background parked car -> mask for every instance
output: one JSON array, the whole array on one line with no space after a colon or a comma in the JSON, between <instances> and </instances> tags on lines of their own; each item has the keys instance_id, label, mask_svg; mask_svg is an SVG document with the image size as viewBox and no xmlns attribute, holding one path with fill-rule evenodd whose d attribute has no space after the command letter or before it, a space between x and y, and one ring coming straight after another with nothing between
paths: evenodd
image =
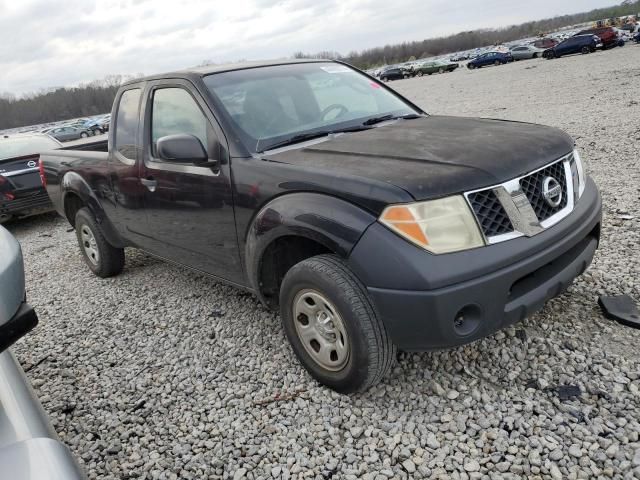
<instances>
[{"instance_id":1,"label":"background parked car","mask_svg":"<svg viewBox=\"0 0 640 480\"><path fill-rule=\"evenodd\" d=\"M527 59L537 58L542 56L544 49L538 48L532 45L522 45L511 48L511 55L515 61Z\"/></svg>"},{"instance_id":2,"label":"background parked car","mask_svg":"<svg viewBox=\"0 0 640 480\"><path fill-rule=\"evenodd\" d=\"M399 80L399 79L408 78L411 76L409 72L399 67L393 67L383 71L380 75L380 79L384 81Z\"/></svg>"},{"instance_id":3,"label":"background parked car","mask_svg":"<svg viewBox=\"0 0 640 480\"><path fill-rule=\"evenodd\" d=\"M81 480L85 477L68 448L58 440L57 436L40 404L30 387L23 370L10 351L5 349L37 325L38 321L36 313L25 301L25 287L23 261L20 245L8 231L0 226L0 310L0 373L0 457L0 467L3 479L20 480Z\"/></svg>"},{"instance_id":4,"label":"background parked car","mask_svg":"<svg viewBox=\"0 0 640 480\"><path fill-rule=\"evenodd\" d=\"M92 135L92 131L88 130L84 128L80 128L71 126L61 126L63 127L58 127L44 130L43 132L61 142L76 140L82 138L86 138Z\"/></svg>"},{"instance_id":5,"label":"background parked car","mask_svg":"<svg viewBox=\"0 0 640 480\"><path fill-rule=\"evenodd\" d=\"M542 38L532 42L531 45L536 48L547 49L551 48L560 43L556 40L552 38Z\"/></svg>"},{"instance_id":6,"label":"background parked car","mask_svg":"<svg viewBox=\"0 0 640 480\"><path fill-rule=\"evenodd\" d=\"M467 68L472 69L479 68L490 65L502 65L514 61L514 60L510 52L488 52L480 55L474 59L467 63Z\"/></svg>"},{"instance_id":7,"label":"background parked car","mask_svg":"<svg viewBox=\"0 0 640 480\"><path fill-rule=\"evenodd\" d=\"M605 27L603 28L599 28L589 29L583 30L577 33L576 36L589 35L596 35L601 41L602 45L601 49L606 49L614 47L618 45L618 36L616 31L611 27Z\"/></svg>"},{"instance_id":8,"label":"background parked car","mask_svg":"<svg viewBox=\"0 0 640 480\"><path fill-rule=\"evenodd\" d=\"M444 73L453 71L459 67L458 63L453 62L437 61L427 62L421 64L414 68L414 75L419 76L427 75L431 75L434 73Z\"/></svg>"},{"instance_id":9,"label":"background parked car","mask_svg":"<svg viewBox=\"0 0 640 480\"><path fill-rule=\"evenodd\" d=\"M39 172L39 152L56 149L62 146L59 142L47 135L41 134L21 134L0 138L0 223L4 223L14 217L22 217L50 211L53 207L42 184Z\"/></svg>"},{"instance_id":10,"label":"background parked car","mask_svg":"<svg viewBox=\"0 0 640 480\"><path fill-rule=\"evenodd\" d=\"M586 35L578 35L567 39L554 47L544 51L543 56L548 59L557 58L565 55L581 53L584 54L592 53L596 50L599 39L597 36L590 34Z\"/></svg>"},{"instance_id":11,"label":"background parked car","mask_svg":"<svg viewBox=\"0 0 640 480\"><path fill-rule=\"evenodd\" d=\"M97 123L101 133L105 133L109 131L110 125L110 117L111 116L100 119Z\"/></svg>"}]
</instances>

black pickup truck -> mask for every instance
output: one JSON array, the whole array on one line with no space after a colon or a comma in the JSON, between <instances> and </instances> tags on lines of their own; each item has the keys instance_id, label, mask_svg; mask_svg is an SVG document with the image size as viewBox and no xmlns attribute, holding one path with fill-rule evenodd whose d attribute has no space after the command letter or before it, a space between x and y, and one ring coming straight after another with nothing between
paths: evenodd
<instances>
[{"instance_id":1,"label":"black pickup truck","mask_svg":"<svg viewBox=\"0 0 640 480\"><path fill-rule=\"evenodd\" d=\"M379 381L392 366L397 348L409 351L445 348L468 343L530 315L567 288L591 263L600 238L601 200L594 182L586 176L572 139L557 129L519 122L429 115L378 80L342 63L305 60L206 67L136 80L121 86L115 100L108 144L94 144L95 151L60 150L42 155L40 164L49 194L58 212L75 227L83 258L94 273L105 278L122 272L125 247L135 247L249 290L270 307L280 309L284 330L299 360L316 379L340 392L363 390Z\"/></svg>"}]
</instances>

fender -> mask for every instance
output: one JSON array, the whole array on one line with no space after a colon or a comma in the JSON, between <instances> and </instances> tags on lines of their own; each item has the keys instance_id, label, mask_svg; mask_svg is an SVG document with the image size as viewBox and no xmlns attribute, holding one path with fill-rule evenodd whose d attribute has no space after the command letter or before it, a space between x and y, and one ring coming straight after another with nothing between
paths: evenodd
<instances>
[{"instance_id":1,"label":"fender","mask_svg":"<svg viewBox=\"0 0 640 480\"><path fill-rule=\"evenodd\" d=\"M253 219L247 234L245 246L245 261L248 278L255 292L260 293L258 277L263 254L269 245L278 238L286 236L300 236L316 241L341 257L346 258L369 225L376 221L375 216L361 208L336 197L324 194L302 192L285 194L274 199L262 207Z\"/></svg>"},{"instance_id":2,"label":"fender","mask_svg":"<svg viewBox=\"0 0 640 480\"><path fill-rule=\"evenodd\" d=\"M121 237L108 218L103 209L101 202L96 195L95 191L91 188L81 175L72 171L65 173L61 183L61 190L63 191L62 204L62 210L65 214L66 219L66 204L70 193L77 195L89 208L102 228L104 234L108 242L115 247L126 247L126 243Z\"/></svg>"}]
</instances>

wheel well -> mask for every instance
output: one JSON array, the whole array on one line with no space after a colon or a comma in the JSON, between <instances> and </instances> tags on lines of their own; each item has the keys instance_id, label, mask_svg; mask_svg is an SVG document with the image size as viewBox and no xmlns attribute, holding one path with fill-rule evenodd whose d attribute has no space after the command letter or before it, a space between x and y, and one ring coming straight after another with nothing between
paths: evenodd
<instances>
[{"instance_id":1,"label":"wheel well","mask_svg":"<svg viewBox=\"0 0 640 480\"><path fill-rule=\"evenodd\" d=\"M75 228L75 218L76 214L79 210L85 206L85 202L75 193L68 193L64 199L64 208L66 217L71 225Z\"/></svg>"},{"instance_id":2,"label":"wheel well","mask_svg":"<svg viewBox=\"0 0 640 480\"><path fill-rule=\"evenodd\" d=\"M258 273L258 283L261 295L269 307L276 308L279 303L279 294L281 283L288 270L296 264L308 258L318 255L333 252L323 244L305 237L295 236L285 236L277 239L270 244L263 253Z\"/></svg>"}]
</instances>

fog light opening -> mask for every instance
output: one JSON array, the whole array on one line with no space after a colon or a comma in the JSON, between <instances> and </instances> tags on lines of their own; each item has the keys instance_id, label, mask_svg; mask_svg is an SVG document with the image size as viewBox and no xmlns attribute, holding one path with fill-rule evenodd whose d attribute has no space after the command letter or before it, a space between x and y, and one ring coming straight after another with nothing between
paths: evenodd
<instances>
[{"instance_id":1,"label":"fog light opening","mask_svg":"<svg viewBox=\"0 0 640 480\"><path fill-rule=\"evenodd\" d=\"M476 305L468 305L459 310L458 313L454 316L453 323L453 327L456 334L463 337L473 334L478 329L480 325L482 313L480 307Z\"/></svg>"}]
</instances>

